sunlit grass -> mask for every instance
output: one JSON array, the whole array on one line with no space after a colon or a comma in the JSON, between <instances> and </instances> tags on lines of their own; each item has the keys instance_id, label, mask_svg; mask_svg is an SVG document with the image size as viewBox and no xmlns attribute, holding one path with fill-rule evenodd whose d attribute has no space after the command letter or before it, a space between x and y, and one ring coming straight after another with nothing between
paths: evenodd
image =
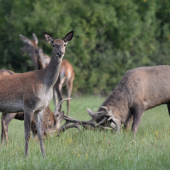
<instances>
[{"instance_id":1,"label":"sunlit grass","mask_svg":"<svg viewBox=\"0 0 170 170\"><path fill-rule=\"evenodd\" d=\"M62 134L60 137L53 136L53 137L48 136L45 140L46 157L44 159L41 155L39 143L38 139L30 139L29 146L29 154L28 158L24 158L24 127L22 121L14 120L9 124L9 135L10 139L8 145L1 146L0 151L0 169L49 169L85 169L108 169L137 169L135 170L144 169L170 169L170 158L169 154L170 146L170 133L169 129L170 121L166 105L162 105L146 112L145 112L139 129L135 138L133 136L130 132L121 132L115 135L110 132L90 131L85 131L79 134L77 129L71 129ZM90 96L85 96L87 97L76 98L71 101L71 117L82 120L89 120L90 118L86 111L86 107L88 107L95 111L102 103L105 99L104 97ZM50 106L52 110L54 110L54 106L52 102ZM63 104L63 109L66 110L66 103Z\"/></svg>"}]
</instances>

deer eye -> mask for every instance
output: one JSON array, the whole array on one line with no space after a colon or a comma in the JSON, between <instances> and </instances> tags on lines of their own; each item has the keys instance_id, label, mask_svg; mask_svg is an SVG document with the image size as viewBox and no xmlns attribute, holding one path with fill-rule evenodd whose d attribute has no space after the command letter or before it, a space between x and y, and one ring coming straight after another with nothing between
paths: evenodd
<instances>
[{"instance_id":1,"label":"deer eye","mask_svg":"<svg viewBox=\"0 0 170 170\"><path fill-rule=\"evenodd\" d=\"M63 45L66 46L66 44Z\"/></svg>"}]
</instances>

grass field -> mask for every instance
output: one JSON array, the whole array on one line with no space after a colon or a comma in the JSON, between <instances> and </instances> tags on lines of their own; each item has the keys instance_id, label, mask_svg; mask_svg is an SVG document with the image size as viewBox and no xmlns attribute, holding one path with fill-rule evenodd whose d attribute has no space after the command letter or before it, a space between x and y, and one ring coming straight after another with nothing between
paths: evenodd
<instances>
[{"instance_id":1,"label":"grass field","mask_svg":"<svg viewBox=\"0 0 170 170\"><path fill-rule=\"evenodd\" d=\"M41 155L39 143L38 139L31 138L29 144L29 154L27 158L24 157L24 130L23 121L13 120L9 126L9 143L0 147L0 170L17 169L31 169L44 170L59 169L63 170L67 169L74 170L108 170L112 169L121 170L127 169L128 170L139 170L148 169L152 170L159 169L161 170L166 169L170 169L170 120L166 105L162 105L144 113L141 124L136 135L135 140L131 133L122 131L117 134L112 134L111 132L89 131L89 130L79 134L77 129L71 129L62 134L60 137L53 136L53 137L48 136L45 140L46 157L45 155L44 159ZM105 99L104 97L92 96L74 98L71 102L71 117L82 120L89 120L90 118L86 111L86 107L90 108L94 111L96 111ZM51 102L50 106L52 110L54 110L54 106ZM66 110L66 105L64 102L63 106L63 110Z\"/></svg>"}]
</instances>

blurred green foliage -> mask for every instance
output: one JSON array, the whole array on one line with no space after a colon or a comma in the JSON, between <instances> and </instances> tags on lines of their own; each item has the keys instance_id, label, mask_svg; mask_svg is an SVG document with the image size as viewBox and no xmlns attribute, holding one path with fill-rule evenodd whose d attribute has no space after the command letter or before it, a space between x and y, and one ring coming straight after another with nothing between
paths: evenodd
<instances>
[{"instance_id":1,"label":"blurred green foliage","mask_svg":"<svg viewBox=\"0 0 170 170\"><path fill-rule=\"evenodd\" d=\"M75 32L73 40L67 46L65 57L73 66L75 70L74 92L89 93L95 93L108 94L116 85L127 70L141 66L150 66L163 64L170 65L170 0L164 0L160 1L156 0L96 0L91 1L83 0L35 0L13 0L0 0L0 68L10 69L16 72L24 72L34 69L28 55L21 55L20 50L23 44L19 38L19 33L31 38L33 31L39 39L39 45L43 48L44 52L50 56L53 48L44 40L43 31L50 33L55 38L63 38L69 31L74 30Z\"/></svg>"}]
</instances>

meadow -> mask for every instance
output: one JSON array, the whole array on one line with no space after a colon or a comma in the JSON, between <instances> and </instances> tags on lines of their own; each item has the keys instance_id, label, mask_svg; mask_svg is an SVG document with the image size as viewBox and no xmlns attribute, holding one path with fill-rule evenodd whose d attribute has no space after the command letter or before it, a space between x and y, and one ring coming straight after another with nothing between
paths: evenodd
<instances>
[{"instance_id":1,"label":"meadow","mask_svg":"<svg viewBox=\"0 0 170 170\"><path fill-rule=\"evenodd\" d=\"M48 135L45 141L46 156L43 158L41 154L39 142L37 138L31 138L29 144L28 158L24 158L24 121L13 120L9 126L9 143L0 147L0 170L19 169L31 169L44 170L59 169L63 170L67 169L72 170L78 169L85 170L92 170L96 169L101 170L107 170L111 169L122 170L138 170L149 169L153 170L158 169L164 170L165 169L170 169L170 125L170 120L166 104L160 106L145 112L141 123L135 138L133 136L130 131L126 132L122 131L116 134L109 131L94 131L86 130L79 134L77 129L70 129L57 138L55 134L52 137ZM75 97L71 102L71 117L81 120L89 120L90 118L86 110L86 106L97 112L97 110L105 99L105 97L95 96L85 96L83 97ZM54 109L53 102L51 102L50 106L53 111ZM66 105L64 102L63 106L63 110L66 110Z\"/></svg>"}]
</instances>

